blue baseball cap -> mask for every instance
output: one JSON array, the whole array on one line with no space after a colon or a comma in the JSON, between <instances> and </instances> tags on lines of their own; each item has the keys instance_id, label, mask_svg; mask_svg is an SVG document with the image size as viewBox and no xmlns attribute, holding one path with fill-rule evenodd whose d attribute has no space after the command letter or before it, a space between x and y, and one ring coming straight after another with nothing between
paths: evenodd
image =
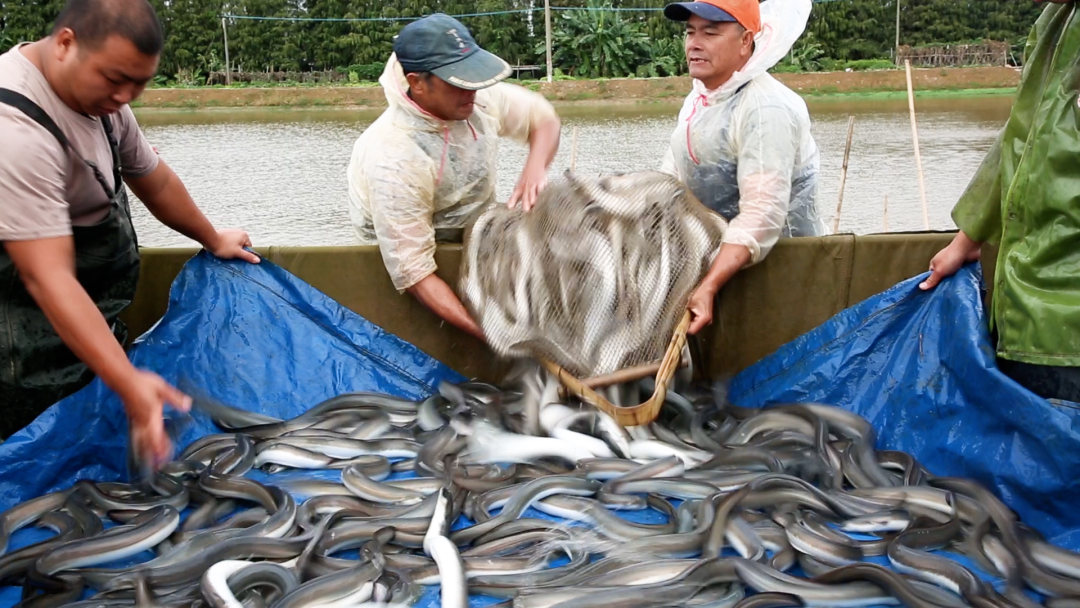
<instances>
[{"instance_id":1,"label":"blue baseball cap","mask_svg":"<svg viewBox=\"0 0 1080 608\"><path fill-rule=\"evenodd\" d=\"M712 22L737 22L738 20L728 12L712 4L704 2L680 2L666 5L663 12L668 20L679 21L688 21L692 14Z\"/></svg>"},{"instance_id":2,"label":"blue baseball cap","mask_svg":"<svg viewBox=\"0 0 1080 608\"><path fill-rule=\"evenodd\" d=\"M511 66L501 58L480 48L466 27L459 21L445 14L436 13L413 22L404 27L394 40L393 50L405 73L430 72L450 84L463 89L477 90L489 87L508 77L511 72Z\"/></svg>"}]
</instances>

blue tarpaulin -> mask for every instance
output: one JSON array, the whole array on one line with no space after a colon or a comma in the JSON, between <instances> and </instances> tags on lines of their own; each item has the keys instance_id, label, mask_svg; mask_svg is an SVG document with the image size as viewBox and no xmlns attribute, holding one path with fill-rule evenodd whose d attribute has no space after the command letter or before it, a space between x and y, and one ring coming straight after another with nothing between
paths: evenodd
<instances>
[{"instance_id":1,"label":"blue tarpaulin","mask_svg":"<svg viewBox=\"0 0 1080 608\"><path fill-rule=\"evenodd\" d=\"M188 262L172 286L167 313L160 322L135 343L129 355L136 366L156 372L180 387L191 386L224 403L281 418L291 418L323 400L348 391L374 391L418 400L432 394L440 381L463 382L461 376L408 343L385 332L267 260L257 265L234 261L223 261L203 252ZM78 479L115 480L126 474L127 427L120 400L97 379L92 384L50 408L25 429L0 445L0 511L26 499L69 485ZM187 429L180 444L217 430L208 417L195 413L196 424Z\"/></svg>"},{"instance_id":2,"label":"blue tarpaulin","mask_svg":"<svg viewBox=\"0 0 1080 608\"><path fill-rule=\"evenodd\" d=\"M934 474L974 477L993 488L1028 522L1063 546L1078 549L1080 516L1068 507L1080 503L1074 479L1080 478L1080 439L1072 429L1077 411L1036 398L997 371L986 330L977 265L968 267L930 293L919 292L914 278L845 311L734 378L729 395L739 405L758 406L781 402L813 401L840 405L867 417L879 431L879 447L910 451ZM271 263L223 262L203 253L190 260L173 286L166 317L135 344L130 356L137 365L157 372L172 382L194 386L220 401L282 418L292 417L322 400L347 391L368 390L417 399L432 393L441 380L460 381L461 377L412 346L374 326ZM98 380L41 415L32 425L0 446L0 509L82 479L111 480L125 476L126 423L118 401ZM218 430L198 412L195 425L185 430L181 443ZM0 607L16 602L17 589L0 589ZM29 542L29 530L13 537L12 547ZM434 605L437 597L430 591L420 605Z\"/></svg>"},{"instance_id":3,"label":"blue tarpaulin","mask_svg":"<svg viewBox=\"0 0 1080 608\"><path fill-rule=\"evenodd\" d=\"M981 276L978 264L971 264L930 292L922 292L917 286L929 273L904 282L843 312L737 375L729 388L729 398L736 404L754 408L784 402L815 402L841 406L868 419L879 434L877 448L907 451L916 457L933 475L971 477L995 491L1021 518L1055 543L1080 551L1080 410L1073 403L1051 403L1026 390L997 369L981 296Z\"/></svg>"},{"instance_id":4,"label":"blue tarpaulin","mask_svg":"<svg viewBox=\"0 0 1080 608\"><path fill-rule=\"evenodd\" d=\"M373 325L274 264L264 260L259 265L219 260L203 252L188 262L171 288L168 310L162 321L135 343L129 354L135 365L158 373L171 382L195 387L222 402L281 418L290 418L325 399L349 391L375 391L419 400L433 393L440 381L461 382L463 378L415 347ZM126 478L127 425L119 399L97 379L92 384L50 408L27 427L0 445L0 510L49 491L67 487L78 479L113 480ZM195 424L188 427L178 443L187 443L200 436L218 431L207 417L195 411ZM15 603L17 590L0 588L0 607Z\"/></svg>"}]
</instances>

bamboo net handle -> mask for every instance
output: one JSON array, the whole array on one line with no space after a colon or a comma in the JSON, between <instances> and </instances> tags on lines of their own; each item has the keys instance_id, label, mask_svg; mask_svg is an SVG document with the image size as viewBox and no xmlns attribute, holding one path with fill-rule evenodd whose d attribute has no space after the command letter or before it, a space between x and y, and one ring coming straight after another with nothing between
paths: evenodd
<instances>
[{"instance_id":1,"label":"bamboo net handle","mask_svg":"<svg viewBox=\"0 0 1080 608\"><path fill-rule=\"evenodd\" d=\"M650 399L639 405L630 407L620 407L613 404L559 365L546 359L541 359L541 364L561 382L570 394L610 415L622 426L637 426L650 423L656 419L664 402L670 381L679 365L682 351L686 344L691 315L688 309L676 328L657 373L654 393Z\"/></svg>"},{"instance_id":2,"label":"bamboo net handle","mask_svg":"<svg viewBox=\"0 0 1080 608\"><path fill-rule=\"evenodd\" d=\"M655 377L660 370L662 359L658 359L653 362L625 368L606 374L580 380L583 385L593 389L604 388L609 386L638 380L648 377ZM689 366L689 361L680 357L677 367L681 369ZM562 385L559 389L559 396L564 399L567 395L566 388Z\"/></svg>"}]
</instances>

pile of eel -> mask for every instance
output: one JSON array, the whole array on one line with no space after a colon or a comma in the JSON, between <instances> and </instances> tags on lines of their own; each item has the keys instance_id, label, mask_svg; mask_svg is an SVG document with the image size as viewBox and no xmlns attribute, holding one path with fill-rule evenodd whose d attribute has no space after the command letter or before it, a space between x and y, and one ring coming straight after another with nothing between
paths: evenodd
<instances>
[{"instance_id":1,"label":"pile of eel","mask_svg":"<svg viewBox=\"0 0 1080 608\"><path fill-rule=\"evenodd\" d=\"M793 403L754 410L735 406L707 386L669 393L660 419L648 426L625 428L587 405L560 399L555 383L539 374L504 388L473 382L443 386L422 402L363 392L339 395L287 421L207 402L198 409L222 431L196 439L158 471L127 483L80 480L71 487L29 500L0 514L0 586L22 587L22 607L406 607L435 595L445 608L468 607L470 596L486 596L499 605L529 608L753 607L902 605L916 608L1080 606L1080 555L1053 545L1026 525L989 490L969 479L934 476L907 453L876 449L874 430L865 419L837 407ZM24 528L38 528L39 542L16 548L10 541Z\"/></svg>"}]
</instances>

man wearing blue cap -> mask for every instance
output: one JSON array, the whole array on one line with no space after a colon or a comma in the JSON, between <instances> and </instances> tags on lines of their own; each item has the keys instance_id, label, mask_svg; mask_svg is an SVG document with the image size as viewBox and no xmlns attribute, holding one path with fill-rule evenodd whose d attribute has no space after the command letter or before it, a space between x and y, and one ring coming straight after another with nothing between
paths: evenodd
<instances>
[{"instance_id":1,"label":"man wearing blue cap","mask_svg":"<svg viewBox=\"0 0 1080 608\"><path fill-rule=\"evenodd\" d=\"M502 81L512 72L506 61L480 48L462 23L444 14L434 14L407 25L394 40L393 53L380 80L390 107L357 139L348 171L351 219L361 243L378 245L388 272L398 291L410 293L431 310L460 329L482 340L484 335L451 288L435 274L437 268L434 257L436 243L459 240L467 223L494 201L499 137L507 137L530 145L529 157L508 203L529 210L546 184L546 169L557 152L561 124L552 106L541 95Z\"/></svg>"}]
</instances>

